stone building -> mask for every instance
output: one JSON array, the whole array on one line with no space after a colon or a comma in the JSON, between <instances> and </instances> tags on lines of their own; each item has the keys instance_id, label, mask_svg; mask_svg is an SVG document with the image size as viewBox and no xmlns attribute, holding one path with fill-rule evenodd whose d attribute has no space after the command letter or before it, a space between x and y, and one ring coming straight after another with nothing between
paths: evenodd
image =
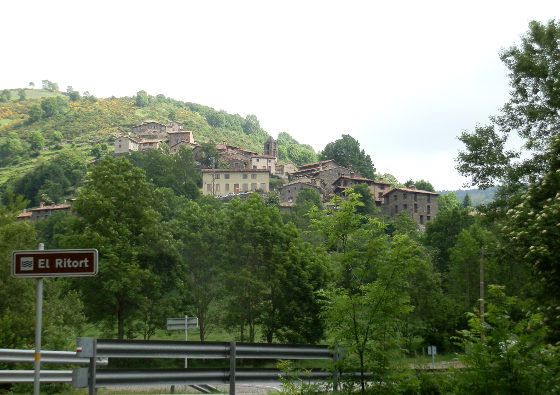
<instances>
[{"instance_id":1,"label":"stone building","mask_svg":"<svg viewBox=\"0 0 560 395\"><path fill-rule=\"evenodd\" d=\"M251 163L250 168L255 169L265 169L269 170L271 174L275 174L276 170L276 157L268 155L255 155L250 157Z\"/></svg>"},{"instance_id":2,"label":"stone building","mask_svg":"<svg viewBox=\"0 0 560 395\"><path fill-rule=\"evenodd\" d=\"M385 193L383 196L384 201L382 206L382 211L383 215L392 217L404 211L421 226L432 220L437 216L438 206L437 193L421 190L417 190L413 188L395 188Z\"/></svg>"},{"instance_id":3,"label":"stone building","mask_svg":"<svg viewBox=\"0 0 560 395\"><path fill-rule=\"evenodd\" d=\"M320 180L302 177L297 179L282 186L280 190L280 201L284 203L295 203L298 194L303 190L307 188L317 191L323 200L323 191L320 186Z\"/></svg>"},{"instance_id":4,"label":"stone building","mask_svg":"<svg viewBox=\"0 0 560 395\"><path fill-rule=\"evenodd\" d=\"M132 127L132 133L137 137L144 138L165 140L168 136L166 135L170 132L178 132L182 131L183 127L182 125L174 121L167 124L163 124L159 122L149 120L141 123Z\"/></svg>"},{"instance_id":5,"label":"stone building","mask_svg":"<svg viewBox=\"0 0 560 395\"><path fill-rule=\"evenodd\" d=\"M264 145L264 155L271 156L277 158L278 158L278 146L276 141L270 136L267 140Z\"/></svg>"},{"instance_id":6,"label":"stone building","mask_svg":"<svg viewBox=\"0 0 560 395\"><path fill-rule=\"evenodd\" d=\"M133 138L126 136L120 137L115 140L114 149L114 155L117 156L127 154L131 152L138 151L144 151L150 149L160 149L161 140L147 140L140 138Z\"/></svg>"},{"instance_id":7,"label":"stone building","mask_svg":"<svg viewBox=\"0 0 560 395\"><path fill-rule=\"evenodd\" d=\"M33 222L48 218L55 212L71 212L71 206L67 204L53 205L46 205L42 201L39 208L32 208L30 211L26 210L21 214L16 217L20 221L29 221Z\"/></svg>"},{"instance_id":8,"label":"stone building","mask_svg":"<svg viewBox=\"0 0 560 395\"><path fill-rule=\"evenodd\" d=\"M268 169L236 169L230 168L228 169L202 169L202 182L203 186L201 191L203 195L221 196L231 194L236 194L260 190L264 192L269 192L270 172Z\"/></svg>"},{"instance_id":9,"label":"stone building","mask_svg":"<svg viewBox=\"0 0 560 395\"><path fill-rule=\"evenodd\" d=\"M340 165L333 160L324 161L300 166L298 171L293 173L288 176L292 182L298 178L305 177L311 179L316 179L320 180L320 186L323 192L322 195L324 201L328 200L330 195L334 193L336 188L335 183L341 176L345 176L363 178L361 174Z\"/></svg>"},{"instance_id":10,"label":"stone building","mask_svg":"<svg viewBox=\"0 0 560 395\"><path fill-rule=\"evenodd\" d=\"M337 194L342 194L346 189L351 188L358 184L367 184L370 191L377 205L380 206L383 202L383 195L391 188L391 184L381 181L377 181L361 177L343 175L334 182L335 190L334 192Z\"/></svg>"},{"instance_id":11,"label":"stone building","mask_svg":"<svg viewBox=\"0 0 560 395\"><path fill-rule=\"evenodd\" d=\"M290 163L283 163L279 164L276 164L275 168L276 168L275 174L280 177L287 180L289 176L289 174L292 174L298 171L298 169L294 164Z\"/></svg>"}]
</instances>

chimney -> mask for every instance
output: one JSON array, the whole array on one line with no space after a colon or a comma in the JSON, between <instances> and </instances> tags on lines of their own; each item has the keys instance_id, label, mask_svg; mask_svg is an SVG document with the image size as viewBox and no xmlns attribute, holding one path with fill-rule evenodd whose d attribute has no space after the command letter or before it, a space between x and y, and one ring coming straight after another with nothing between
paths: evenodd
<instances>
[{"instance_id":1,"label":"chimney","mask_svg":"<svg viewBox=\"0 0 560 395\"><path fill-rule=\"evenodd\" d=\"M409 189L416 190L416 188L414 184L413 184L409 186Z\"/></svg>"},{"instance_id":2,"label":"chimney","mask_svg":"<svg viewBox=\"0 0 560 395\"><path fill-rule=\"evenodd\" d=\"M44 204L44 202L40 202L40 208L43 208Z\"/></svg>"}]
</instances>

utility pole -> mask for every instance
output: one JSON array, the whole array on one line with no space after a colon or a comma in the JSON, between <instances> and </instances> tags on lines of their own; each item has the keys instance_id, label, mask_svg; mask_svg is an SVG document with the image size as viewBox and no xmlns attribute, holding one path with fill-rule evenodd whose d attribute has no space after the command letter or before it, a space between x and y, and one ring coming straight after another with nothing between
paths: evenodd
<instances>
[{"instance_id":1,"label":"utility pole","mask_svg":"<svg viewBox=\"0 0 560 395\"><path fill-rule=\"evenodd\" d=\"M485 296L484 289L484 248L485 247L481 246L480 257L480 271L479 273L480 281L479 285L480 289L480 296L479 300L480 304L480 312L481 322L484 323L485 321L484 315L485 313L485 309L484 300ZM482 331L481 334L481 338L483 339L485 338L484 331Z\"/></svg>"}]
</instances>

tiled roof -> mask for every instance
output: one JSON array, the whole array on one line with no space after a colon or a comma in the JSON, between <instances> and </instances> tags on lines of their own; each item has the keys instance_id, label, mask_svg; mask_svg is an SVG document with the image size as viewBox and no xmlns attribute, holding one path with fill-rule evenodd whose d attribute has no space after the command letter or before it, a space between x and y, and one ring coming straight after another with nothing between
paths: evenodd
<instances>
[{"instance_id":1,"label":"tiled roof","mask_svg":"<svg viewBox=\"0 0 560 395\"><path fill-rule=\"evenodd\" d=\"M393 192L398 191L410 193L418 193L434 195L439 195L438 193L422 190L415 189L401 188L395 188L388 191L383 195L385 195L389 194Z\"/></svg>"},{"instance_id":2,"label":"tiled roof","mask_svg":"<svg viewBox=\"0 0 560 395\"><path fill-rule=\"evenodd\" d=\"M49 210L68 209L72 206L64 204L63 204L61 205L54 205L44 206L36 208L33 208L30 210L34 211Z\"/></svg>"},{"instance_id":3,"label":"tiled roof","mask_svg":"<svg viewBox=\"0 0 560 395\"><path fill-rule=\"evenodd\" d=\"M270 170L266 169L254 169L244 168L240 169L236 168L231 168L229 169L202 169L203 174L204 173L210 173L214 171L214 172L219 173L227 173L240 172L253 173L257 172L266 173L270 173Z\"/></svg>"}]
</instances>

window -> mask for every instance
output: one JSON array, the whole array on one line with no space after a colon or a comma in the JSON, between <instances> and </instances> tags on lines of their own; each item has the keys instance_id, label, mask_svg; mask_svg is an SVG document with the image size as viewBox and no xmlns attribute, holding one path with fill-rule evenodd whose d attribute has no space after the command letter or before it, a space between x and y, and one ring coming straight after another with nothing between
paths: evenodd
<instances>
[{"instance_id":1,"label":"window","mask_svg":"<svg viewBox=\"0 0 560 395\"><path fill-rule=\"evenodd\" d=\"M207 192L211 193L212 191L212 184L207 184Z\"/></svg>"},{"instance_id":2,"label":"window","mask_svg":"<svg viewBox=\"0 0 560 395\"><path fill-rule=\"evenodd\" d=\"M407 198L407 194L408 193L404 192L402 197L404 198L402 199L406 199Z\"/></svg>"},{"instance_id":3,"label":"window","mask_svg":"<svg viewBox=\"0 0 560 395\"><path fill-rule=\"evenodd\" d=\"M251 179L256 179L257 178L257 174L251 174Z\"/></svg>"},{"instance_id":4,"label":"window","mask_svg":"<svg viewBox=\"0 0 560 395\"><path fill-rule=\"evenodd\" d=\"M378 198L381 198L383 194L382 192L378 192Z\"/></svg>"},{"instance_id":5,"label":"window","mask_svg":"<svg viewBox=\"0 0 560 395\"><path fill-rule=\"evenodd\" d=\"M216 179L220 179L220 175L221 174L217 173L215 174L214 175L215 180Z\"/></svg>"},{"instance_id":6,"label":"window","mask_svg":"<svg viewBox=\"0 0 560 395\"><path fill-rule=\"evenodd\" d=\"M397 194L394 195L394 200L396 201L398 198Z\"/></svg>"},{"instance_id":7,"label":"window","mask_svg":"<svg viewBox=\"0 0 560 395\"><path fill-rule=\"evenodd\" d=\"M266 191L266 183L261 183L260 185L260 189L264 191Z\"/></svg>"},{"instance_id":8,"label":"window","mask_svg":"<svg viewBox=\"0 0 560 395\"><path fill-rule=\"evenodd\" d=\"M430 203L431 197L429 194L427 197L427 202Z\"/></svg>"},{"instance_id":9,"label":"window","mask_svg":"<svg viewBox=\"0 0 560 395\"><path fill-rule=\"evenodd\" d=\"M380 187L381 190L384 190L385 188L384 184L383 186L382 184Z\"/></svg>"},{"instance_id":10,"label":"window","mask_svg":"<svg viewBox=\"0 0 560 395\"><path fill-rule=\"evenodd\" d=\"M230 179L230 174L229 173L225 173L224 176L225 179Z\"/></svg>"},{"instance_id":11,"label":"window","mask_svg":"<svg viewBox=\"0 0 560 395\"><path fill-rule=\"evenodd\" d=\"M239 184L234 184L234 193L237 194L239 193Z\"/></svg>"},{"instance_id":12,"label":"window","mask_svg":"<svg viewBox=\"0 0 560 395\"><path fill-rule=\"evenodd\" d=\"M228 193L229 191L229 184L225 184L225 193Z\"/></svg>"},{"instance_id":13,"label":"window","mask_svg":"<svg viewBox=\"0 0 560 395\"><path fill-rule=\"evenodd\" d=\"M220 191L220 184L215 184L215 193L219 193Z\"/></svg>"},{"instance_id":14,"label":"window","mask_svg":"<svg viewBox=\"0 0 560 395\"><path fill-rule=\"evenodd\" d=\"M257 188L257 183L251 183L251 191L255 191Z\"/></svg>"},{"instance_id":15,"label":"window","mask_svg":"<svg viewBox=\"0 0 560 395\"><path fill-rule=\"evenodd\" d=\"M252 168L254 169L257 169L257 166L255 165L254 164Z\"/></svg>"},{"instance_id":16,"label":"window","mask_svg":"<svg viewBox=\"0 0 560 395\"><path fill-rule=\"evenodd\" d=\"M414 213L417 213L418 211L418 207L417 203L414 203ZM415 196L416 198L416 195Z\"/></svg>"},{"instance_id":17,"label":"window","mask_svg":"<svg viewBox=\"0 0 560 395\"><path fill-rule=\"evenodd\" d=\"M243 192L247 192L248 190L248 185L247 183L243 183L242 186L242 190Z\"/></svg>"},{"instance_id":18,"label":"window","mask_svg":"<svg viewBox=\"0 0 560 395\"><path fill-rule=\"evenodd\" d=\"M428 215L426 218L427 221L430 221L431 219L430 215L429 217Z\"/></svg>"},{"instance_id":19,"label":"window","mask_svg":"<svg viewBox=\"0 0 560 395\"><path fill-rule=\"evenodd\" d=\"M403 204L403 210L407 210L407 204Z\"/></svg>"},{"instance_id":20,"label":"window","mask_svg":"<svg viewBox=\"0 0 560 395\"><path fill-rule=\"evenodd\" d=\"M414 193L414 200L416 203L417 199L417 193Z\"/></svg>"},{"instance_id":21,"label":"window","mask_svg":"<svg viewBox=\"0 0 560 395\"><path fill-rule=\"evenodd\" d=\"M420 215L420 224L424 224L424 216L422 215Z\"/></svg>"},{"instance_id":22,"label":"window","mask_svg":"<svg viewBox=\"0 0 560 395\"><path fill-rule=\"evenodd\" d=\"M394 213L397 214L398 212L398 205L395 205L394 208Z\"/></svg>"},{"instance_id":23,"label":"window","mask_svg":"<svg viewBox=\"0 0 560 395\"><path fill-rule=\"evenodd\" d=\"M244 173L242 176L243 179L247 179L248 178L248 174Z\"/></svg>"},{"instance_id":24,"label":"window","mask_svg":"<svg viewBox=\"0 0 560 395\"><path fill-rule=\"evenodd\" d=\"M427 205L427 214L431 214L431 209L430 205Z\"/></svg>"}]
</instances>

